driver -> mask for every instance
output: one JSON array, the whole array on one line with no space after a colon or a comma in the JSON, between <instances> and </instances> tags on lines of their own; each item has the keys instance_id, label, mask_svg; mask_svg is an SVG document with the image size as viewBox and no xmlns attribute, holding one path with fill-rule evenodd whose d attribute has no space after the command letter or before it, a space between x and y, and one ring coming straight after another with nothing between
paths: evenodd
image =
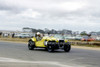
<instances>
[{"instance_id":1,"label":"driver","mask_svg":"<svg viewBox=\"0 0 100 67\"><path fill-rule=\"evenodd\" d=\"M36 38L38 41L42 39L42 34L39 32L36 33Z\"/></svg>"}]
</instances>

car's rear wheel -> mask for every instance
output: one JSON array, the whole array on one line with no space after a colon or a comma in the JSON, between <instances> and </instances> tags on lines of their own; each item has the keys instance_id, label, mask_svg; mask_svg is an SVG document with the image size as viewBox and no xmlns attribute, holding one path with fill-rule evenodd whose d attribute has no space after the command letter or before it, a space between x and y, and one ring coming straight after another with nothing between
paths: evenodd
<instances>
[{"instance_id":1,"label":"car's rear wheel","mask_svg":"<svg viewBox=\"0 0 100 67\"><path fill-rule=\"evenodd\" d=\"M71 45L72 44L68 43L64 45L64 50L65 52L69 52L71 49Z\"/></svg>"},{"instance_id":2,"label":"car's rear wheel","mask_svg":"<svg viewBox=\"0 0 100 67\"><path fill-rule=\"evenodd\" d=\"M34 50L35 46L35 42L31 41L29 41L28 46L29 50Z\"/></svg>"}]
</instances>

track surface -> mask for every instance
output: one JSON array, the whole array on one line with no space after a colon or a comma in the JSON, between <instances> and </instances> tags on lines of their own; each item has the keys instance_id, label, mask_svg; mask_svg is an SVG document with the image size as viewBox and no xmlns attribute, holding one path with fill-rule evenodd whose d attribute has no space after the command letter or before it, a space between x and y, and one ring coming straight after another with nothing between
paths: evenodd
<instances>
[{"instance_id":1,"label":"track surface","mask_svg":"<svg viewBox=\"0 0 100 67\"><path fill-rule=\"evenodd\" d=\"M100 50L92 50L84 49L76 48L72 48L72 50L68 53L67 53L62 50L58 50L52 53L49 53L43 49L37 49L30 51L29 49L28 51L27 44L17 43L4 42L0 42L0 67L52 67L50 66L55 67L100 67Z\"/></svg>"}]
</instances>

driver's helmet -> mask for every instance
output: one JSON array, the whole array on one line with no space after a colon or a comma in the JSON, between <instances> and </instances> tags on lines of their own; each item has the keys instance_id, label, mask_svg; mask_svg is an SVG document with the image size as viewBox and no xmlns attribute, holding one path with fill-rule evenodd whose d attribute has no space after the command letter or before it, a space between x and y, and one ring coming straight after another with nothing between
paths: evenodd
<instances>
[{"instance_id":1,"label":"driver's helmet","mask_svg":"<svg viewBox=\"0 0 100 67\"><path fill-rule=\"evenodd\" d=\"M36 35L40 37L41 37L41 33L39 32L37 32Z\"/></svg>"}]
</instances>

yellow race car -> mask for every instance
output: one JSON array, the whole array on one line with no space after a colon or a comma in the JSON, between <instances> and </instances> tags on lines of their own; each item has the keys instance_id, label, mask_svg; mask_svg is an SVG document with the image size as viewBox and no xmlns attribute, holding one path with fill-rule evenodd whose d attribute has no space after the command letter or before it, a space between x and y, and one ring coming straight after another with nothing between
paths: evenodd
<instances>
[{"instance_id":1,"label":"yellow race car","mask_svg":"<svg viewBox=\"0 0 100 67\"><path fill-rule=\"evenodd\" d=\"M29 50L34 50L34 48L46 48L44 49L48 50L48 52L52 52L57 49L62 49L66 52L69 52L71 49L71 44L61 36L57 36L59 35L55 36L45 36L41 38L38 40L37 37L35 37L31 38L28 42L28 46Z\"/></svg>"}]
</instances>

